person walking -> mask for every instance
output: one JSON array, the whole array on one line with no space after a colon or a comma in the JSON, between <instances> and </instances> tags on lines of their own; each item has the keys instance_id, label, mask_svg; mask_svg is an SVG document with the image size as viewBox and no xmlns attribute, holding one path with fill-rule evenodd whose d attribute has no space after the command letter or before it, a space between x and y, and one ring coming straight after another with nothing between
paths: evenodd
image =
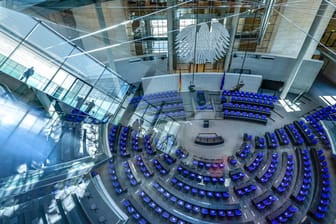
<instances>
[{"instance_id":1,"label":"person walking","mask_svg":"<svg viewBox=\"0 0 336 224\"><path fill-rule=\"evenodd\" d=\"M34 74L34 67L30 67L32 68L27 69L23 74L20 79L21 80L25 79L24 82L27 82L30 77Z\"/></svg>"}]
</instances>

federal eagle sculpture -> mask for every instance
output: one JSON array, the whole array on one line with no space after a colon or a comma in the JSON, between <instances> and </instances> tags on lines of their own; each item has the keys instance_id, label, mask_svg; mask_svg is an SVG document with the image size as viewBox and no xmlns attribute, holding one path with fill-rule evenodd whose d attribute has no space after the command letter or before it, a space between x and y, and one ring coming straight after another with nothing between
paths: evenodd
<instances>
[{"instance_id":1,"label":"federal eagle sculpture","mask_svg":"<svg viewBox=\"0 0 336 224\"><path fill-rule=\"evenodd\" d=\"M208 63L212 63L221 58L226 54L226 49L228 48L230 39L229 34L226 28L220 23L216 19L212 19L210 29L207 23L201 23L198 32L197 29L197 24L190 25L180 31L176 38L176 43L177 53L180 58L181 62L188 63L203 64Z\"/></svg>"}]
</instances>

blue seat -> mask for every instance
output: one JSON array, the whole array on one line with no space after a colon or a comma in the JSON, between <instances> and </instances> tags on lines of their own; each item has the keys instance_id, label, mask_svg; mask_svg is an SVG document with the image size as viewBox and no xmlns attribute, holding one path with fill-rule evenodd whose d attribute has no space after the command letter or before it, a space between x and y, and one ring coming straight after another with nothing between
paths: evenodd
<instances>
[{"instance_id":1,"label":"blue seat","mask_svg":"<svg viewBox=\"0 0 336 224\"><path fill-rule=\"evenodd\" d=\"M206 216L207 215L209 214L209 210L206 208L202 208L201 211L202 215Z\"/></svg>"},{"instance_id":2,"label":"blue seat","mask_svg":"<svg viewBox=\"0 0 336 224\"><path fill-rule=\"evenodd\" d=\"M216 217L217 215L217 214L216 210L212 209L210 209L210 213L209 211L211 217Z\"/></svg>"},{"instance_id":3,"label":"blue seat","mask_svg":"<svg viewBox=\"0 0 336 224\"><path fill-rule=\"evenodd\" d=\"M227 192L222 192L222 195L224 199L230 198L229 197L229 193Z\"/></svg>"},{"instance_id":4,"label":"blue seat","mask_svg":"<svg viewBox=\"0 0 336 224\"><path fill-rule=\"evenodd\" d=\"M206 194L208 198L213 198L214 196L212 191L207 191L207 193Z\"/></svg>"},{"instance_id":5,"label":"blue seat","mask_svg":"<svg viewBox=\"0 0 336 224\"><path fill-rule=\"evenodd\" d=\"M177 202L178 205L182 207L184 207L185 202L184 201L179 199Z\"/></svg>"},{"instance_id":6,"label":"blue seat","mask_svg":"<svg viewBox=\"0 0 336 224\"><path fill-rule=\"evenodd\" d=\"M199 208L201 207L197 206L194 205L192 210L194 211L192 212L199 213L201 209Z\"/></svg>"},{"instance_id":7,"label":"blue seat","mask_svg":"<svg viewBox=\"0 0 336 224\"><path fill-rule=\"evenodd\" d=\"M226 215L225 211L223 210L218 210L218 216L221 217L225 217Z\"/></svg>"},{"instance_id":8,"label":"blue seat","mask_svg":"<svg viewBox=\"0 0 336 224\"><path fill-rule=\"evenodd\" d=\"M162 217L165 219L167 219L171 216L170 215L167 211L163 211L162 213Z\"/></svg>"},{"instance_id":9,"label":"blue seat","mask_svg":"<svg viewBox=\"0 0 336 224\"><path fill-rule=\"evenodd\" d=\"M155 209L155 212L159 214L161 214L163 210L161 207L157 206Z\"/></svg>"},{"instance_id":10,"label":"blue seat","mask_svg":"<svg viewBox=\"0 0 336 224\"><path fill-rule=\"evenodd\" d=\"M205 195L206 194L204 190L199 190L198 192L200 197L204 197Z\"/></svg>"},{"instance_id":11,"label":"blue seat","mask_svg":"<svg viewBox=\"0 0 336 224\"><path fill-rule=\"evenodd\" d=\"M184 207L187 211L191 211L192 209L192 205L188 203L186 203L185 202Z\"/></svg>"},{"instance_id":12,"label":"blue seat","mask_svg":"<svg viewBox=\"0 0 336 224\"><path fill-rule=\"evenodd\" d=\"M174 216L170 216L169 221L171 223L177 223L177 218Z\"/></svg>"}]
</instances>

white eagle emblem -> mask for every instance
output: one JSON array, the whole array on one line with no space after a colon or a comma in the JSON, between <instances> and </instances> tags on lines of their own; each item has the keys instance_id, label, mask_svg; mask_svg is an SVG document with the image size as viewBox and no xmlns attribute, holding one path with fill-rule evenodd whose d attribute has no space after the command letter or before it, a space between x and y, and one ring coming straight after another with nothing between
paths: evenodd
<instances>
[{"instance_id":1,"label":"white eagle emblem","mask_svg":"<svg viewBox=\"0 0 336 224\"><path fill-rule=\"evenodd\" d=\"M227 29L220 23L216 19L212 19L210 30L207 23L201 23L198 33L196 24L190 25L185 28L177 35L176 39L176 43L177 53L181 61L187 63L203 64L208 63L212 63L217 60L224 56L229 45L230 38ZM195 44L195 37L197 38ZM195 45L196 47L196 53L195 50Z\"/></svg>"}]
</instances>

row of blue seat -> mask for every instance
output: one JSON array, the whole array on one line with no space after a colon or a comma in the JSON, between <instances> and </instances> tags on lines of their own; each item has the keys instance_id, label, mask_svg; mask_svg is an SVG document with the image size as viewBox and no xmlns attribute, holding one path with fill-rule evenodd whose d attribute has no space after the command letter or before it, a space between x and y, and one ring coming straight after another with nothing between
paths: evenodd
<instances>
[{"instance_id":1,"label":"row of blue seat","mask_svg":"<svg viewBox=\"0 0 336 224\"><path fill-rule=\"evenodd\" d=\"M290 142L290 140L287 133L286 132L284 128L278 128L280 129L275 129L275 132L278 139L280 145L288 145Z\"/></svg>"},{"instance_id":2,"label":"row of blue seat","mask_svg":"<svg viewBox=\"0 0 336 224\"><path fill-rule=\"evenodd\" d=\"M162 165L158 159L153 159L152 162L153 166L157 169L161 176L162 175L166 175L168 174L170 170Z\"/></svg>"},{"instance_id":3,"label":"row of blue seat","mask_svg":"<svg viewBox=\"0 0 336 224\"><path fill-rule=\"evenodd\" d=\"M111 152L116 152L116 148L115 144L117 140L118 130L119 126L117 125L112 125L112 126L109 131L108 136L108 140L109 148Z\"/></svg>"},{"instance_id":4,"label":"row of blue seat","mask_svg":"<svg viewBox=\"0 0 336 224\"><path fill-rule=\"evenodd\" d=\"M271 111L269 107L265 107L261 106L247 104L233 103L227 102L229 103L223 103L223 109L233 110L240 111L250 112L264 114L269 116L271 113Z\"/></svg>"},{"instance_id":5,"label":"row of blue seat","mask_svg":"<svg viewBox=\"0 0 336 224\"><path fill-rule=\"evenodd\" d=\"M214 198L218 200L221 199L228 199L229 197L229 192L225 191L218 191L204 190L199 188L195 186L191 186L183 181L178 179L175 177L174 176L171 180L171 184L177 189L185 192L186 193L191 193L193 196L206 197L209 199L214 199Z\"/></svg>"},{"instance_id":6,"label":"row of blue seat","mask_svg":"<svg viewBox=\"0 0 336 224\"><path fill-rule=\"evenodd\" d=\"M245 173L243 173L241 169L237 169L235 170L231 170L229 173L229 175L232 181L236 181L241 180L246 176Z\"/></svg>"},{"instance_id":7,"label":"row of blue seat","mask_svg":"<svg viewBox=\"0 0 336 224\"><path fill-rule=\"evenodd\" d=\"M265 135L266 143L268 148L272 149L276 149L278 147L278 143L276 135L274 132L270 133L271 132L266 132Z\"/></svg>"},{"instance_id":8,"label":"row of blue seat","mask_svg":"<svg viewBox=\"0 0 336 224\"><path fill-rule=\"evenodd\" d=\"M237 119L242 120L253 121L265 124L267 123L267 119L265 115L256 114L251 112L250 113L237 111L231 110L232 111L226 110L224 110L224 119Z\"/></svg>"},{"instance_id":9,"label":"row of blue seat","mask_svg":"<svg viewBox=\"0 0 336 224\"><path fill-rule=\"evenodd\" d=\"M215 170L220 169L224 169L225 165L224 162L207 162L196 159L193 159L193 166L197 168L202 169L204 168L208 170L213 169Z\"/></svg>"},{"instance_id":10,"label":"row of blue seat","mask_svg":"<svg viewBox=\"0 0 336 224\"><path fill-rule=\"evenodd\" d=\"M218 177L212 176L214 177L204 175L197 173L194 172L180 165L177 168L177 172L181 175L191 180L195 180L199 182L203 182L205 184L211 183L214 184L224 184L225 180L225 178L221 176L222 177Z\"/></svg>"},{"instance_id":11,"label":"row of blue seat","mask_svg":"<svg viewBox=\"0 0 336 224\"><path fill-rule=\"evenodd\" d=\"M290 138L293 145L302 145L304 142L304 140L302 136L297 129L294 124L287 124L286 126L285 124L285 129L287 132Z\"/></svg>"},{"instance_id":12,"label":"row of blue seat","mask_svg":"<svg viewBox=\"0 0 336 224\"><path fill-rule=\"evenodd\" d=\"M333 119L331 120L336 120L335 117L333 118L329 115L336 113L336 104L332 106L328 106L317 111L316 111L312 114L307 115L305 118L309 123L315 130L319 135L321 140L323 141L325 145L329 148L331 147L330 142L326 133L322 125L318 122L321 120L328 120Z\"/></svg>"},{"instance_id":13,"label":"row of blue seat","mask_svg":"<svg viewBox=\"0 0 336 224\"><path fill-rule=\"evenodd\" d=\"M234 187L234 191L237 195L241 197L247 195L248 195L256 191L257 189L257 187L254 183L253 185L250 181L236 186Z\"/></svg>"},{"instance_id":14,"label":"row of blue seat","mask_svg":"<svg viewBox=\"0 0 336 224\"><path fill-rule=\"evenodd\" d=\"M232 96L231 98L231 102L234 103L243 103L248 104L261 106L268 107L273 109L274 107L274 105L273 101L261 99L249 98L244 97Z\"/></svg>"},{"instance_id":15,"label":"row of blue seat","mask_svg":"<svg viewBox=\"0 0 336 224\"><path fill-rule=\"evenodd\" d=\"M284 223L288 223L290 219L294 216L295 213L299 211L300 210L289 202L291 201L286 201L283 205L274 211L274 212L267 216L267 219L273 224Z\"/></svg>"},{"instance_id":16,"label":"row of blue seat","mask_svg":"<svg viewBox=\"0 0 336 224\"><path fill-rule=\"evenodd\" d=\"M264 172L261 173L256 176L256 179L262 183L267 183L273 176L277 168L278 164L278 153L273 153L271 157L269 157L270 159L270 163L267 164L269 165L265 168Z\"/></svg>"},{"instance_id":17,"label":"row of blue seat","mask_svg":"<svg viewBox=\"0 0 336 224\"><path fill-rule=\"evenodd\" d=\"M318 142L318 140L313 132L303 120L298 120L300 121L295 121L293 122L294 124L300 132L304 139L307 145L312 146L317 144Z\"/></svg>"},{"instance_id":18,"label":"row of blue seat","mask_svg":"<svg viewBox=\"0 0 336 224\"><path fill-rule=\"evenodd\" d=\"M198 105L196 106L196 110L200 111L205 110L213 110L213 106L210 104L206 105Z\"/></svg>"},{"instance_id":19,"label":"row of blue seat","mask_svg":"<svg viewBox=\"0 0 336 224\"><path fill-rule=\"evenodd\" d=\"M132 134L131 141L132 145L132 149L135 151L140 152L142 151L142 147L139 144L139 138L137 132L138 131L133 130L131 136Z\"/></svg>"},{"instance_id":20,"label":"row of blue seat","mask_svg":"<svg viewBox=\"0 0 336 224\"><path fill-rule=\"evenodd\" d=\"M257 196L257 197L252 199L252 202L255 207L259 210L264 210L270 208L274 202L278 200L278 198L271 194L267 191L261 195Z\"/></svg>"},{"instance_id":21,"label":"row of blue seat","mask_svg":"<svg viewBox=\"0 0 336 224\"><path fill-rule=\"evenodd\" d=\"M254 158L247 163L246 162L245 167L249 172L253 172L258 169L258 168L263 160L264 156L265 155L261 152L258 152L254 157Z\"/></svg>"},{"instance_id":22,"label":"row of blue seat","mask_svg":"<svg viewBox=\"0 0 336 224\"><path fill-rule=\"evenodd\" d=\"M153 200L147 193L143 191L139 191L138 194L145 204L155 212L156 214L161 215L161 216L164 220L170 222L168 223L186 224L187 222L182 219L180 219L175 216L168 211L159 206L158 203Z\"/></svg>"},{"instance_id":23,"label":"row of blue seat","mask_svg":"<svg viewBox=\"0 0 336 224\"><path fill-rule=\"evenodd\" d=\"M176 157L180 159L186 159L188 156L189 155L188 152L181 148L176 148L175 153Z\"/></svg>"},{"instance_id":24,"label":"row of blue seat","mask_svg":"<svg viewBox=\"0 0 336 224\"><path fill-rule=\"evenodd\" d=\"M290 185L292 181L293 177L294 169L294 158L292 154L288 155L285 151L282 155L282 165L278 180L282 180L280 181L276 181L273 187L278 193L282 193L285 192Z\"/></svg>"},{"instance_id":25,"label":"row of blue seat","mask_svg":"<svg viewBox=\"0 0 336 224\"><path fill-rule=\"evenodd\" d=\"M148 178L154 175L154 174L148 167L143 160L141 155L136 155L136 162L140 169L140 170L146 178Z\"/></svg>"},{"instance_id":26,"label":"row of blue seat","mask_svg":"<svg viewBox=\"0 0 336 224\"><path fill-rule=\"evenodd\" d=\"M336 104L333 104L335 105L325 107L320 109L321 110L316 111L313 113L306 116L306 120L308 119L315 118L317 120L329 120L333 118L329 116L331 115L329 114L335 114L336 112Z\"/></svg>"},{"instance_id":27,"label":"row of blue seat","mask_svg":"<svg viewBox=\"0 0 336 224\"><path fill-rule=\"evenodd\" d=\"M174 158L170 155L166 153L164 153L163 156L162 155L164 161L169 165L174 164L176 162L176 158Z\"/></svg>"},{"instance_id":28,"label":"row of blue seat","mask_svg":"<svg viewBox=\"0 0 336 224\"><path fill-rule=\"evenodd\" d=\"M255 148L258 149L265 149L266 147L266 141L264 137L255 136Z\"/></svg>"},{"instance_id":29,"label":"row of blue seat","mask_svg":"<svg viewBox=\"0 0 336 224\"><path fill-rule=\"evenodd\" d=\"M310 125L316 132L319 136L320 140L325 144L327 148L331 148L331 145L328 137L326 132L323 127L321 123L319 123L319 120L318 120L313 117L309 118L310 117L306 117L306 119L309 123Z\"/></svg>"},{"instance_id":30,"label":"row of blue seat","mask_svg":"<svg viewBox=\"0 0 336 224\"><path fill-rule=\"evenodd\" d=\"M308 150L306 149L301 150L300 148L296 148L295 152L297 156L298 170L303 171L298 173L298 177L296 183L296 187L293 189L291 197L292 198L296 201L300 203L303 203L307 197L309 193L309 191L311 187L312 177L311 161Z\"/></svg>"},{"instance_id":31,"label":"row of blue seat","mask_svg":"<svg viewBox=\"0 0 336 224\"><path fill-rule=\"evenodd\" d=\"M131 168L129 164L129 161L124 161L123 164L123 168L124 166L126 176L129 180L131 185L134 186L139 184L141 183L140 179L139 182L134 175Z\"/></svg>"},{"instance_id":32,"label":"row of blue seat","mask_svg":"<svg viewBox=\"0 0 336 224\"><path fill-rule=\"evenodd\" d=\"M328 166L326 160L326 158L322 150L311 149L311 155L315 169L315 184L316 182L313 198L311 205L309 209L309 213L315 218L319 220L323 219L327 213L328 207L330 203L330 176Z\"/></svg>"},{"instance_id":33,"label":"row of blue seat","mask_svg":"<svg viewBox=\"0 0 336 224\"><path fill-rule=\"evenodd\" d=\"M238 218L243 215L239 207L238 208L239 204L231 205L233 209L219 209L202 207L188 202L176 196L163 187L163 186L156 182L155 183L154 181L153 186L162 196L178 206L183 207L186 211L191 212L198 214L202 214L204 218L222 218L227 217L231 218L236 217Z\"/></svg>"},{"instance_id":34,"label":"row of blue seat","mask_svg":"<svg viewBox=\"0 0 336 224\"><path fill-rule=\"evenodd\" d=\"M111 179L112 185L113 186L116 193L119 194L123 193L127 191L127 190L128 189L123 186L121 184L118 179L118 177L116 173L115 166L113 160L109 160L109 174Z\"/></svg>"},{"instance_id":35,"label":"row of blue seat","mask_svg":"<svg viewBox=\"0 0 336 224\"><path fill-rule=\"evenodd\" d=\"M124 126L122 127L121 128L119 138L119 153L121 157L129 157L130 155L131 154L127 151L128 137L130 128Z\"/></svg>"},{"instance_id":36,"label":"row of blue seat","mask_svg":"<svg viewBox=\"0 0 336 224\"><path fill-rule=\"evenodd\" d=\"M152 137L149 135L145 135L144 137L144 141L145 149L148 155L154 155L156 152L156 150L152 147L150 139Z\"/></svg>"},{"instance_id":37,"label":"row of blue seat","mask_svg":"<svg viewBox=\"0 0 336 224\"><path fill-rule=\"evenodd\" d=\"M251 153L251 151L252 145L248 143L244 142L241 147L239 151L236 152L236 154L239 158L244 159L248 157Z\"/></svg>"},{"instance_id":38,"label":"row of blue seat","mask_svg":"<svg viewBox=\"0 0 336 224\"><path fill-rule=\"evenodd\" d=\"M122 203L127 211L127 213L133 217L137 222L139 224L145 224L149 223L140 213L134 206L131 202L130 200L124 200Z\"/></svg>"},{"instance_id":39,"label":"row of blue seat","mask_svg":"<svg viewBox=\"0 0 336 224\"><path fill-rule=\"evenodd\" d=\"M222 96L237 96L250 98L261 99L267 100L275 102L279 99L278 98L276 95L271 96L271 95L264 94L251 92L238 91L234 91L224 90L222 94Z\"/></svg>"}]
</instances>

